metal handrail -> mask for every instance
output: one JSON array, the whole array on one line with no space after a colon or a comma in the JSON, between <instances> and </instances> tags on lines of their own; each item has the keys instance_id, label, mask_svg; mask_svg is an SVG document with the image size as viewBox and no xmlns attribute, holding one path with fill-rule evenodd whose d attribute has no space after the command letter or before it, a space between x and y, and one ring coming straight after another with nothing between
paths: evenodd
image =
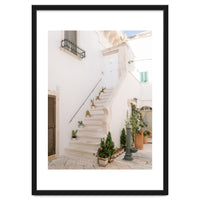
<instances>
[{"instance_id":1,"label":"metal handrail","mask_svg":"<svg viewBox=\"0 0 200 200\"><path fill-rule=\"evenodd\" d=\"M69 40L67 39L65 39L61 41L61 47L80 57L81 58L85 58L86 56L86 55L85 51Z\"/></svg>"},{"instance_id":2,"label":"metal handrail","mask_svg":"<svg viewBox=\"0 0 200 200\"><path fill-rule=\"evenodd\" d=\"M75 113L69 122L70 124L74 118L80 110L85 103L88 99L90 95L91 95L98 85L102 79L102 77L101 77L95 86L92 90L84 101Z\"/></svg>"}]
</instances>

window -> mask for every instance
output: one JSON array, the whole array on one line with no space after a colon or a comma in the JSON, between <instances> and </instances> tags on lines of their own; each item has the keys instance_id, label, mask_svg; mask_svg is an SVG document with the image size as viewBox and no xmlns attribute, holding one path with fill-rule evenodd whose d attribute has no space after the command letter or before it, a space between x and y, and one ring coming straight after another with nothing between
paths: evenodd
<instances>
[{"instance_id":1,"label":"window","mask_svg":"<svg viewBox=\"0 0 200 200\"><path fill-rule=\"evenodd\" d=\"M64 39L66 39L70 41L74 44L77 45L77 31L64 31Z\"/></svg>"},{"instance_id":2,"label":"window","mask_svg":"<svg viewBox=\"0 0 200 200\"><path fill-rule=\"evenodd\" d=\"M148 72L140 72L140 82L148 82Z\"/></svg>"},{"instance_id":3,"label":"window","mask_svg":"<svg viewBox=\"0 0 200 200\"><path fill-rule=\"evenodd\" d=\"M64 31L64 39L65 39L70 42L68 42L68 46L70 50L70 51L76 55L77 55L77 31Z\"/></svg>"}]
</instances>

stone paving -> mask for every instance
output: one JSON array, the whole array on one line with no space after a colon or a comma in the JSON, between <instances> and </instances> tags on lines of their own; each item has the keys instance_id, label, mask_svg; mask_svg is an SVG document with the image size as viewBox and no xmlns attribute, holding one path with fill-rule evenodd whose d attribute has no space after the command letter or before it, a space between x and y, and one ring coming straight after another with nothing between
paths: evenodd
<instances>
[{"instance_id":1,"label":"stone paving","mask_svg":"<svg viewBox=\"0 0 200 200\"><path fill-rule=\"evenodd\" d=\"M144 144L144 149L142 150L138 150L138 152L134 154L132 154L133 158L133 160L131 161L127 161L123 160L125 153L122 154L118 157L111 163L110 163L105 167L100 167L97 162L97 158L95 156L87 158L74 157L66 156L60 156L53 160L48 163L48 168L51 169L152 169L152 144Z\"/></svg>"}]
</instances>

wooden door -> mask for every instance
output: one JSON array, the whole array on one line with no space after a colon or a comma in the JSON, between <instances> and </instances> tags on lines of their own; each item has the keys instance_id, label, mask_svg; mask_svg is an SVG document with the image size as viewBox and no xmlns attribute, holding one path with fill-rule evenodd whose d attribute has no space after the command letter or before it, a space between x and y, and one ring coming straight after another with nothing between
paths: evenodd
<instances>
[{"instance_id":1,"label":"wooden door","mask_svg":"<svg viewBox=\"0 0 200 200\"><path fill-rule=\"evenodd\" d=\"M56 152L56 98L54 97L50 97L49 95L48 100L48 156L54 155Z\"/></svg>"}]
</instances>

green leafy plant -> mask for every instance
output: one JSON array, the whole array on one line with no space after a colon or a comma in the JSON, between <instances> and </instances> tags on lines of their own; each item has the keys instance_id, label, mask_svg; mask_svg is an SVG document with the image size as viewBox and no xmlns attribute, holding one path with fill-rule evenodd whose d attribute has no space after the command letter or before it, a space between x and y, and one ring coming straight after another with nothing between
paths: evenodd
<instances>
[{"instance_id":1,"label":"green leafy plant","mask_svg":"<svg viewBox=\"0 0 200 200\"><path fill-rule=\"evenodd\" d=\"M107 88L103 87L102 87L101 92L105 92L103 91Z\"/></svg>"},{"instance_id":2,"label":"green leafy plant","mask_svg":"<svg viewBox=\"0 0 200 200\"><path fill-rule=\"evenodd\" d=\"M108 150L109 157L111 158L115 151L114 146L115 146L113 141L112 140L111 134L109 131L106 139L106 146Z\"/></svg>"},{"instance_id":3,"label":"green leafy plant","mask_svg":"<svg viewBox=\"0 0 200 200\"><path fill-rule=\"evenodd\" d=\"M147 130L146 129L143 133L144 136L148 136L146 135L150 136L151 135L151 131Z\"/></svg>"},{"instance_id":4,"label":"green leafy plant","mask_svg":"<svg viewBox=\"0 0 200 200\"><path fill-rule=\"evenodd\" d=\"M120 144L122 148L125 148L126 144L126 133L124 128L123 128L121 133L120 140Z\"/></svg>"},{"instance_id":5,"label":"green leafy plant","mask_svg":"<svg viewBox=\"0 0 200 200\"><path fill-rule=\"evenodd\" d=\"M133 105L132 106L132 113L130 117L130 123L132 126L132 131L136 134L141 134L141 131L140 130L148 125L144 122L141 112L135 107L137 106Z\"/></svg>"},{"instance_id":6,"label":"green leafy plant","mask_svg":"<svg viewBox=\"0 0 200 200\"><path fill-rule=\"evenodd\" d=\"M77 135L78 130L72 130L72 138L76 138L76 133Z\"/></svg>"},{"instance_id":7,"label":"green leafy plant","mask_svg":"<svg viewBox=\"0 0 200 200\"><path fill-rule=\"evenodd\" d=\"M90 112L89 111L88 109L86 112L86 116L91 116Z\"/></svg>"},{"instance_id":8,"label":"green leafy plant","mask_svg":"<svg viewBox=\"0 0 200 200\"><path fill-rule=\"evenodd\" d=\"M94 103L94 99L91 99L91 103L93 107L95 104Z\"/></svg>"},{"instance_id":9,"label":"green leafy plant","mask_svg":"<svg viewBox=\"0 0 200 200\"><path fill-rule=\"evenodd\" d=\"M78 126L85 126L83 122L84 121L78 121Z\"/></svg>"},{"instance_id":10,"label":"green leafy plant","mask_svg":"<svg viewBox=\"0 0 200 200\"><path fill-rule=\"evenodd\" d=\"M99 92L99 94L96 98L96 100L100 100L100 96L101 92Z\"/></svg>"},{"instance_id":11,"label":"green leafy plant","mask_svg":"<svg viewBox=\"0 0 200 200\"><path fill-rule=\"evenodd\" d=\"M102 138L100 143L100 147L99 147L97 152L96 155L97 157L102 158L108 158L109 156L108 150L106 145L105 140L106 139Z\"/></svg>"},{"instance_id":12,"label":"green leafy plant","mask_svg":"<svg viewBox=\"0 0 200 200\"><path fill-rule=\"evenodd\" d=\"M123 41L124 41L125 37L120 36L120 40Z\"/></svg>"},{"instance_id":13,"label":"green leafy plant","mask_svg":"<svg viewBox=\"0 0 200 200\"><path fill-rule=\"evenodd\" d=\"M140 134L140 135L142 134L141 129L145 127L147 127L147 125L144 121L141 113L136 107L133 103L132 106L132 112L130 116L129 115L128 110L127 113L127 121L126 119L125 124L126 126L131 125L132 127L132 139L134 143L134 134Z\"/></svg>"}]
</instances>

